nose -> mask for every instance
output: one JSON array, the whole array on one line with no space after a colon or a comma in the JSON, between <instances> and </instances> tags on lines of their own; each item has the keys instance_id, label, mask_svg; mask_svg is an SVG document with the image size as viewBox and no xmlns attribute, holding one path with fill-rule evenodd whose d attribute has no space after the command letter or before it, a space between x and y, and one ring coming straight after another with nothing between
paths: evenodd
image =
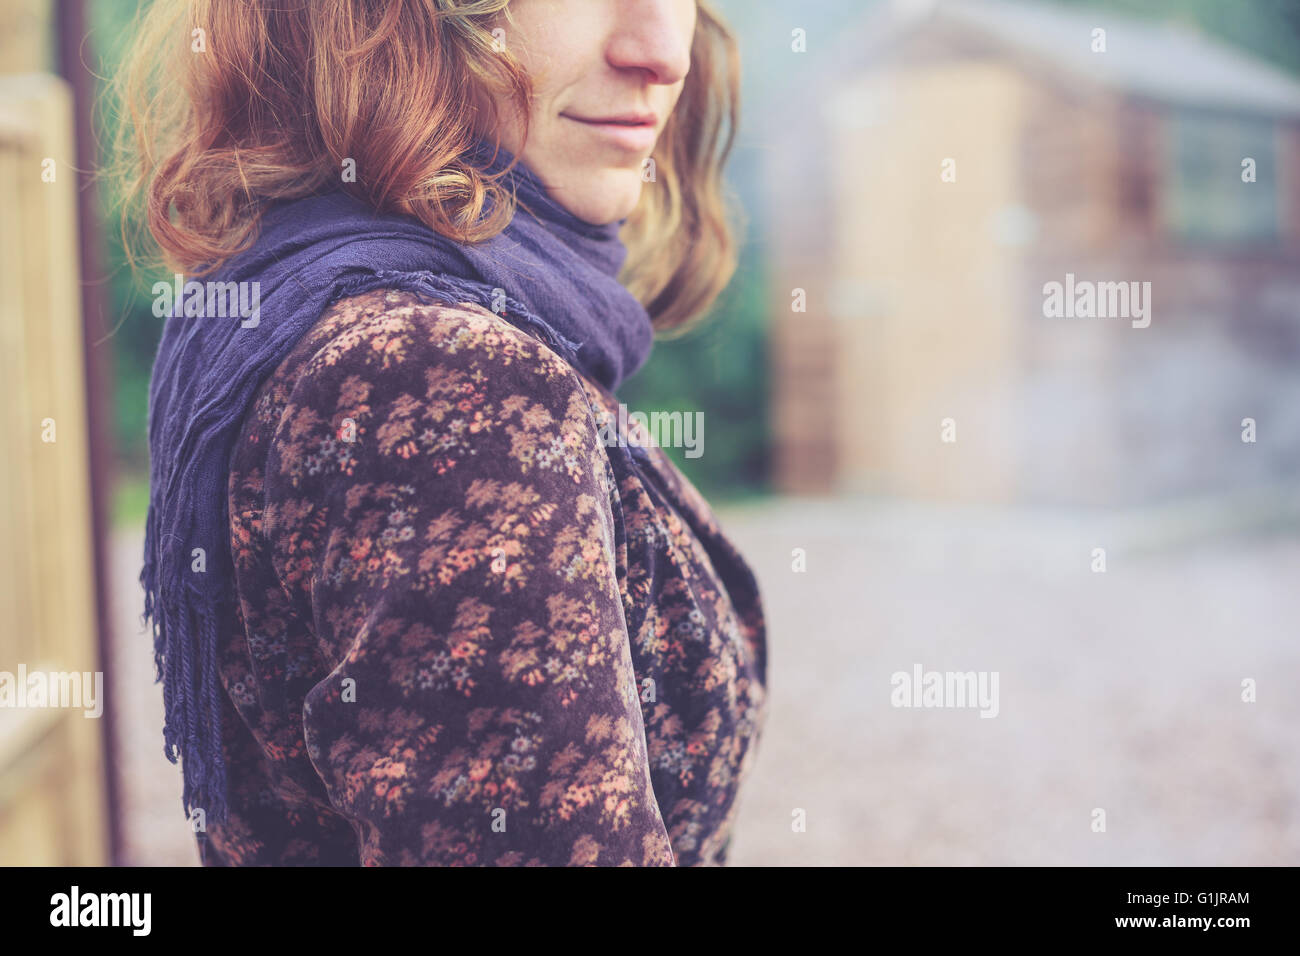
<instances>
[{"instance_id":1,"label":"nose","mask_svg":"<svg viewBox=\"0 0 1300 956\"><path fill-rule=\"evenodd\" d=\"M617 3L614 27L607 44L606 59L614 68L642 70L649 74L649 82L671 85L683 79L689 71L691 47L695 26L696 0L631 0Z\"/></svg>"}]
</instances>

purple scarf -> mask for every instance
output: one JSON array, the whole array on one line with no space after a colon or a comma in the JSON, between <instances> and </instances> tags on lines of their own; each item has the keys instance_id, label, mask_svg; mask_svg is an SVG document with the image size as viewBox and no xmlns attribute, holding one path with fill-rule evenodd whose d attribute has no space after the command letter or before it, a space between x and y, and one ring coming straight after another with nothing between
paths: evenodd
<instances>
[{"instance_id":1,"label":"purple scarf","mask_svg":"<svg viewBox=\"0 0 1300 956\"><path fill-rule=\"evenodd\" d=\"M201 807L212 820L226 819L226 800L217 645L233 595L227 505L228 461L255 393L334 300L378 288L396 288L444 303L475 302L536 335L587 376L611 390L641 366L652 348L653 330L648 312L616 278L626 255L617 223L590 226L551 200L538 177L520 163L507 178L522 206L503 233L477 246L455 243L408 216L384 216L340 191L274 204L265 211L256 243L200 280L206 296L194 287L163 309L168 316L153 369L149 398L150 492L143 571L146 620L151 617L157 673L164 686L164 752L172 763L183 756L184 810ZM480 143L469 155L479 168L498 173L514 157ZM242 291L241 308L208 283L245 283L216 288Z\"/></svg>"}]
</instances>

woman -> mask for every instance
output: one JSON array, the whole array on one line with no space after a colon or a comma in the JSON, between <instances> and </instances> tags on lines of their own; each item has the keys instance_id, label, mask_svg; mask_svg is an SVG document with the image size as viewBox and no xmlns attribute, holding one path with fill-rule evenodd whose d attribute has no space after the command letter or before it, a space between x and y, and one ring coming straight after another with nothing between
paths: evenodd
<instances>
[{"instance_id":1,"label":"woman","mask_svg":"<svg viewBox=\"0 0 1300 956\"><path fill-rule=\"evenodd\" d=\"M166 753L183 759L185 800L204 864L688 865L724 862L738 788L754 757L765 701L765 633L756 582L696 491L659 449L626 432L613 389L646 361L655 331L680 328L705 312L734 270L734 244L722 213L720 172L734 127L736 72L730 36L702 0L406 0L305 3L211 0L150 9L128 85L148 228L172 269L192 277L156 287L168 318L154 368L150 402L151 498L143 581L166 704ZM184 38L180 61L156 56Z\"/></svg>"}]
</instances>

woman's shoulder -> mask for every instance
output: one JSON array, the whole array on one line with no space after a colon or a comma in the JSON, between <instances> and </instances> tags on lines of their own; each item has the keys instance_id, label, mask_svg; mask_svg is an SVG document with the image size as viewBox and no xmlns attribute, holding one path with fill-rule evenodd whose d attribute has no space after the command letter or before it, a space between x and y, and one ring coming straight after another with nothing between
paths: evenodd
<instances>
[{"instance_id":1,"label":"woman's shoulder","mask_svg":"<svg viewBox=\"0 0 1300 956\"><path fill-rule=\"evenodd\" d=\"M427 546L459 527L476 542L499 523L569 530L586 544L604 540L614 480L588 392L574 368L542 342L479 306L430 304L409 293L381 290L343 300L330 307L268 379L244 422L230 465L229 501L236 566L260 581L261 554L268 553L283 584L297 588L313 565L314 542L350 541L367 553L419 528L420 541Z\"/></svg>"},{"instance_id":2,"label":"woman's shoulder","mask_svg":"<svg viewBox=\"0 0 1300 956\"><path fill-rule=\"evenodd\" d=\"M247 415L232 459L231 490L239 508L256 509L263 480L286 476L294 489L307 486L313 476L399 473L410 464L434 475L496 473L543 478L548 471L571 483L605 470L592 388L567 361L540 340L479 305L431 303L410 292L380 289L335 301L299 341L262 386Z\"/></svg>"},{"instance_id":3,"label":"woman's shoulder","mask_svg":"<svg viewBox=\"0 0 1300 956\"><path fill-rule=\"evenodd\" d=\"M245 425L245 434L311 406L318 415L331 419L339 409L385 402L449 402L463 407L466 401L491 402L494 406L539 405L567 416L573 408L586 411L598 396L576 369L541 340L475 303L434 303L408 291L382 288L334 301L281 362L259 390Z\"/></svg>"},{"instance_id":4,"label":"woman's shoulder","mask_svg":"<svg viewBox=\"0 0 1300 956\"><path fill-rule=\"evenodd\" d=\"M293 377L327 374L338 367L366 368L373 372L398 373L406 367L428 370L472 367L484 374L495 370L497 377L516 382L536 377L537 383L556 382L573 388L577 383L577 371L542 341L496 314L473 302L450 304L428 301L409 291L382 288L335 301L292 351L278 372Z\"/></svg>"}]
</instances>

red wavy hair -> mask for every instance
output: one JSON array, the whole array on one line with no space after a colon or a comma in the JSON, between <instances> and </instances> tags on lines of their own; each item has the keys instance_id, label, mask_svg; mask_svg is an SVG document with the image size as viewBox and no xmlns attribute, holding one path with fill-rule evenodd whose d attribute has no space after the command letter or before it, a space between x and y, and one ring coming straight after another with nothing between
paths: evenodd
<instances>
[{"instance_id":1,"label":"red wavy hair","mask_svg":"<svg viewBox=\"0 0 1300 956\"><path fill-rule=\"evenodd\" d=\"M200 275L249 245L265 202L299 197L338 181L347 158L367 174L341 186L380 210L413 215L441 234L469 244L490 238L507 225L515 209L506 187L461 158L480 135L499 142L498 96L526 117L531 82L516 60L493 43L492 27L500 14L509 20L508 0L338 0L154 0L139 9L133 45L116 85L122 117L115 172L121 188L124 239L133 262L154 257L170 268ZM648 308L657 329L682 331L705 313L736 270L735 209L721 173L732 147L738 118L739 63L734 38L706 0L699 0L690 73L655 150L656 179L643 193L622 234L630 252L621 279ZM137 255L143 238L154 255Z\"/></svg>"}]
</instances>

